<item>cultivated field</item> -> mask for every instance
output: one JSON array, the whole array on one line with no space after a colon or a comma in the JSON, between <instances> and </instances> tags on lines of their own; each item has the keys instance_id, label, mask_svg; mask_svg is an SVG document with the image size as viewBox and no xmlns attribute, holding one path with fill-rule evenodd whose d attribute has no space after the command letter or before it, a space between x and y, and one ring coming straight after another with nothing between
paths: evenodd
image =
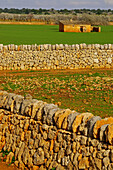
<instances>
[{"instance_id":1,"label":"cultivated field","mask_svg":"<svg viewBox=\"0 0 113 170\"><path fill-rule=\"evenodd\" d=\"M113 70L99 70L92 69L88 70L84 70L86 71L80 70L66 70L44 71L31 71L9 72L1 72L0 75L0 90L5 90L8 92L13 92L17 94L21 94L24 95L28 93L32 95L34 99L35 98L45 101L49 103L55 103L59 105L59 107L64 108L68 108L73 109L79 112L90 112L94 114L95 115L101 115L102 117L111 116L112 116L113 112Z\"/></svg>"},{"instance_id":2,"label":"cultivated field","mask_svg":"<svg viewBox=\"0 0 113 170\"><path fill-rule=\"evenodd\" d=\"M96 32L88 33L69 33L59 32L59 26L57 25L52 26L50 25L0 25L0 43L3 44L18 44L16 45L25 44L78 44L82 43L91 44L113 44L113 25L107 26L101 26L102 30L102 32L100 33Z\"/></svg>"}]
</instances>

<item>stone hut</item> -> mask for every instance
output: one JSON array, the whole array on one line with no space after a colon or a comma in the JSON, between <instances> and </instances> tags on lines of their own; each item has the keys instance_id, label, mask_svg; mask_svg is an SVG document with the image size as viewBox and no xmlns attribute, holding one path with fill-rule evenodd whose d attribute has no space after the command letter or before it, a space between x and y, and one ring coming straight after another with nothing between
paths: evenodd
<instances>
[{"instance_id":1,"label":"stone hut","mask_svg":"<svg viewBox=\"0 0 113 170\"><path fill-rule=\"evenodd\" d=\"M82 24L75 22L61 21L59 23L59 32L101 32L101 28L99 27L94 27L89 24Z\"/></svg>"}]
</instances>

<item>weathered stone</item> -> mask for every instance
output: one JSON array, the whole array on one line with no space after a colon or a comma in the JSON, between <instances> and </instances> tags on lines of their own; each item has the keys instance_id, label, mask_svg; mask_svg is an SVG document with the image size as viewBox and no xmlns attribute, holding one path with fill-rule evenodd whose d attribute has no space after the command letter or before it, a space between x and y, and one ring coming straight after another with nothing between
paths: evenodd
<instances>
[{"instance_id":1,"label":"weathered stone","mask_svg":"<svg viewBox=\"0 0 113 170\"><path fill-rule=\"evenodd\" d=\"M110 153L110 159L113 164L113 150L111 150Z\"/></svg>"},{"instance_id":2,"label":"weathered stone","mask_svg":"<svg viewBox=\"0 0 113 170\"><path fill-rule=\"evenodd\" d=\"M50 139L54 139L55 135L55 131L51 129L49 129L48 134L48 138Z\"/></svg>"},{"instance_id":3,"label":"weathered stone","mask_svg":"<svg viewBox=\"0 0 113 170\"><path fill-rule=\"evenodd\" d=\"M72 125L72 128L73 132L77 132L78 128L81 123L85 123L94 116L92 115L94 114L88 113L83 113L78 115L77 115Z\"/></svg>"},{"instance_id":4,"label":"weathered stone","mask_svg":"<svg viewBox=\"0 0 113 170\"><path fill-rule=\"evenodd\" d=\"M54 118L53 120L54 114L60 109L57 107L48 111L50 112L48 113L46 121L48 125L53 125L54 123Z\"/></svg>"},{"instance_id":5,"label":"weathered stone","mask_svg":"<svg viewBox=\"0 0 113 170\"><path fill-rule=\"evenodd\" d=\"M22 144L21 142L21 146L20 149L18 153L18 159L20 163L21 161L21 157L23 153L25 145L24 141Z\"/></svg>"},{"instance_id":6,"label":"weathered stone","mask_svg":"<svg viewBox=\"0 0 113 170\"><path fill-rule=\"evenodd\" d=\"M67 110L57 111L55 114L54 119L57 127L60 128L61 128L64 118L68 116L72 111L69 109L65 109Z\"/></svg>"},{"instance_id":7,"label":"weathered stone","mask_svg":"<svg viewBox=\"0 0 113 170\"><path fill-rule=\"evenodd\" d=\"M109 124L104 124L106 125L102 125L100 128L99 135L100 141L106 141L105 131L108 125Z\"/></svg>"},{"instance_id":8,"label":"weathered stone","mask_svg":"<svg viewBox=\"0 0 113 170\"><path fill-rule=\"evenodd\" d=\"M55 140L54 147L54 151L57 152L58 152L60 147L59 142L58 144Z\"/></svg>"},{"instance_id":9,"label":"weathered stone","mask_svg":"<svg viewBox=\"0 0 113 170\"><path fill-rule=\"evenodd\" d=\"M58 142L60 142L64 139L62 139L62 134L60 133L58 133L57 138Z\"/></svg>"},{"instance_id":10,"label":"weathered stone","mask_svg":"<svg viewBox=\"0 0 113 170\"><path fill-rule=\"evenodd\" d=\"M102 160L97 158L94 158L95 163L97 168L100 170L102 169Z\"/></svg>"},{"instance_id":11,"label":"weathered stone","mask_svg":"<svg viewBox=\"0 0 113 170\"><path fill-rule=\"evenodd\" d=\"M67 130L72 130L72 125L75 118L79 113L75 112L76 113L72 113L68 116L67 121Z\"/></svg>"},{"instance_id":12,"label":"weathered stone","mask_svg":"<svg viewBox=\"0 0 113 170\"><path fill-rule=\"evenodd\" d=\"M100 142L96 139L92 139L91 142L92 146L94 146L94 147L98 145L99 143Z\"/></svg>"},{"instance_id":13,"label":"weathered stone","mask_svg":"<svg viewBox=\"0 0 113 170\"><path fill-rule=\"evenodd\" d=\"M93 130L95 123L99 120L101 120L100 116L96 116L92 117L89 121L88 119L87 125L88 129L88 136L92 137L93 135Z\"/></svg>"},{"instance_id":14,"label":"weathered stone","mask_svg":"<svg viewBox=\"0 0 113 170\"><path fill-rule=\"evenodd\" d=\"M79 169L85 169L89 167L89 162L88 157L86 157L82 158L79 162Z\"/></svg>"},{"instance_id":15,"label":"weathered stone","mask_svg":"<svg viewBox=\"0 0 113 170\"><path fill-rule=\"evenodd\" d=\"M98 120L95 124L93 130L93 134L94 138L98 138L99 136L99 131L101 126L107 124L112 124L113 122L113 118L111 117L107 118L101 120Z\"/></svg>"},{"instance_id":16,"label":"weathered stone","mask_svg":"<svg viewBox=\"0 0 113 170\"><path fill-rule=\"evenodd\" d=\"M86 145L87 141L87 137L83 136L81 138L81 143L82 145Z\"/></svg>"},{"instance_id":17,"label":"weathered stone","mask_svg":"<svg viewBox=\"0 0 113 170\"><path fill-rule=\"evenodd\" d=\"M44 112L44 107L46 103L47 102L41 102L43 101L39 102L39 110L37 112L36 119L40 121L41 119L42 121L42 116Z\"/></svg>"},{"instance_id":18,"label":"weathered stone","mask_svg":"<svg viewBox=\"0 0 113 170\"><path fill-rule=\"evenodd\" d=\"M113 170L113 163L110 163L108 167L108 170Z\"/></svg>"},{"instance_id":19,"label":"weathered stone","mask_svg":"<svg viewBox=\"0 0 113 170\"><path fill-rule=\"evenodd\" d=\"M50 122L54 119L52 119L53 116L58 109L58 107L55 105L54 104L47 104L44 106L43 123L48 123L48 124L52 124ZM55 109L54 111L53 109ZM49 115L49 118L48 118ZM52 110L53 110L53 111ZM50 119L49 119L50 118Z\"/></svg>"},{"instance_id":20,"label":"weathered stone","mask_svg":"<svg viewBox=\"0 0 113 170\"><path fill-rule=\"evenodd\" d=\"M64 170L64 167L59 164L56 168L56 170Z\"/></svg>"},{"instance_id":21,"label":"weathered stone","mask_svg":"<svg viewBox=\"0 0 113 170\"><path fill-rule=\"evenodd\" d=\"M19 113L21 109L21 105L23 100L23 97L19 95L15 95L17 96L14 96L14 105L13 112L15 113Z\"/></svg>"},{"instance_id":22,"label":"weathered stone","mask_svg":"<svg viewBox=\"0 0 113 170\"><path fill-rule=\"evenodd\" d=\"M38 148L37 152L34 154L34 163L35 165L39 165L44 163L44 150L43 152L42 148Z\"/></svg>"},{"instance_id":23,"label":"weathered stone","mask_svg":"<svg viewBox=\"0 0 113 170\"><path fill-rule=\"evenodd\" d=\"M113 124L111 124L107 126L105 134L106 136L106 142L108 142L113 145Z\"/></svg>"},{"instance_id":24,"label":"weathered stone","mask_svg":"<svg viewBox=\"0 0 113 170\"><path fill-rule=\"evenodd\" d=\"M106 168L107 168L110 162L110 159L108 157L104 157L106 158L103 158L103 163Z\"/></svg>"},{"instance_id":25,"label":"weathered stone","mask_svg":"<svg viewBox=\"0 0 113 170\"><path fill-rule=\"evenodd\" d=\"M58 153L58 161L57 159L58 163L61 163L61 160L64 156L64 150L65 149L61 148Z\"/></svg>"},{"instance_id":26,"label":"weathered stone","mask_svg":"<svg viewBox=\"0 0 113 170\"><path fill-rule=\"evenodd\" d=\"M69 145L66 150L66 154L69 155L71 154L72 150L71 149L71 145Z\"/></svg>"}]
</instances>

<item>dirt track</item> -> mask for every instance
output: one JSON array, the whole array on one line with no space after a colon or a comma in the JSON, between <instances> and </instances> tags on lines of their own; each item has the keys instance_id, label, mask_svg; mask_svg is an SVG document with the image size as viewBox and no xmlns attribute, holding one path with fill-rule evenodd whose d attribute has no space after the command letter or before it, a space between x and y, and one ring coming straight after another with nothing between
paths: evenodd
<instances>
[{"instance_id":1,"label":"dirt track","mask_svg":"<svg viewBox=\"0 0 113 170\"><path fill-rule=\"evenodd\" d=\"M11 25L11 24L14 25L56 25L54 24L45 24L45 22L0 22L0 24L4 24L8 25L6 24Z\"/></svg>"},{"instance_id":2,"label":"dirt track","mask_svg":"<svg viewBox=\"0 0 113 170\"><path fill-rule=\"evenodd\" d=\"M67 73L65 74L74 73L87 73L91 72L94 73L98 71L99 72L110 71L111 70L112 72L113 68L111 69L72 69L68 70L70 69L60 70L40 70L32 71L26 70L22 71L18 70L7 71L9 70L0 71L0 76L6 75L10 76L8 75L28 75L26 76L33 74L41 73L45 73L54 74L54 75L60 73Z\"/></svg>"}]
</instances>

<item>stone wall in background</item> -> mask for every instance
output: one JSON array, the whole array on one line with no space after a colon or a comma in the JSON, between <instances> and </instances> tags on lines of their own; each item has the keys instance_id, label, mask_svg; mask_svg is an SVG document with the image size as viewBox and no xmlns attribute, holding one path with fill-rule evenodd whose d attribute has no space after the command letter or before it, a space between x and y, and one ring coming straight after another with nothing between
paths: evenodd
<instances>
[{"instance_id":1,"label":"stone wall in background","mask_svg":"<svg viewBox=\"0 0 113 170\"><path fill-rule=\"evenodd\" d=\"M27 168L34 170L40 169L41 170L48 169L65 170L63 169L76 170L80 169L83 170L98 170L112 170L113 168L113 118L111 117L102 119L98 116L95 116L91 113L79 113L73 110L67 109L60 109L57 105L44 103L45 102L34 99L29 95L25 96L25 97L11 93L8 93L4 91L0 91L0 149L3 151L0 154L1 160L4 153L7 153L6 162L8 164L13 160L15 165L21 169Z\"/></svg>"},{"instance_id":2,"label":"stone wall in background","mask_svg":"<svg viewBox=\"0 0 113 170\"><path fill-rule=\"evenodd\" d=\"M78 45L78 44L73 45L69 45L65 44L66 45L60 44L52 45L48 44L42 45L13 45L14 44L8 45L4 45L0 44L0 70L28 70L49 69L70 69L91 68L113 68L113 44L107 44L103 45L97 44L89 44L91 45L82 44Z\"/></svg>"}]
</instances>

